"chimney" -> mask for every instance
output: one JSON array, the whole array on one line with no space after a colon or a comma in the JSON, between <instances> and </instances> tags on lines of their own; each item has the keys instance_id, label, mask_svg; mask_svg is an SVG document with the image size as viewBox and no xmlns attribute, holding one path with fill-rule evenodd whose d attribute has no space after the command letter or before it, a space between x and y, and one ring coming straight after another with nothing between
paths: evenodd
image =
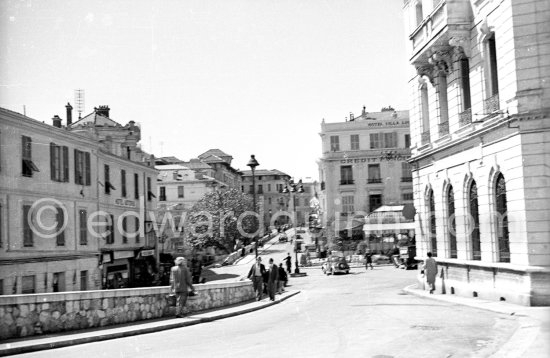
<instances>
[{"instance_id":1,"label":"chimney","mask_svg":"<svg viewBox=\"0 0 550 358\"><path fill-rule=\"evenodd\" d=\"M367 107L363 106L362 115L365 115L366 113L366 108Z\"/></svg>"},{"instance_id":2,"label":"chimney","mask_svg":"<svg viewBox=\"0 0 550 358\"><path fill-rule=\"evenodd\" d=\"M66 115L67 127L69 127L72 123L72 111L73 107L69 104L71 103L67 103L66 108Z\"/></svg>"},{"instance_id":3,"label":"chimney","mask_svg":"<svg viewBox=\"0 0 550 358\"><path fill-rule=\"evenodd\" d=\"M69 127L73 122L73 106L68 102L67 101L67 105L64 107L67 108L67 127Z\"/></svg>"},{"instance_id":4,"label":"chimney","mask_svg":"<svg viewBox=\"0 0 550 358\"><path fill-rule=\"evenodd\" d=\"M354 121L354 115L351 111L350 114L350 121Z\"/></svg>"},{"instance_id":5,"label":"chimney","mask_svg":"<svg viewBox=\"0 0 550 358\"><path fill-rule=\"evenodd\" d=\"M57 115L56 115L52 118L53 124L54 127L61 128L61 118Z\"/></svg>"},{"instance_id":6,"label":"chimney","mask_svg":"<svg viewBox=\"0 0 550 358\"><path fill-rule=\"evenodd\" d=\"M99 108L94 108L95 112L98 114L102 115L108 118L109 118L109 114L110 108L106 105L102 106L97 107Z\"/></svg>"}]
</instances>

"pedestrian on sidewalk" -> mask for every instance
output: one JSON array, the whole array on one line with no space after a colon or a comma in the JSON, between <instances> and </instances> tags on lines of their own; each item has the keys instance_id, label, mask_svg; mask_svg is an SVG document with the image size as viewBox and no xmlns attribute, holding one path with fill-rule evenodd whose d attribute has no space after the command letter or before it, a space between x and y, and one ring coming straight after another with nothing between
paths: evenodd
<instances>
[{"instance_id":1,"label":"pedestrian on sidewalk","mask_svg":"<svg viewBox=\"0 0 550 358\"><path fill-rule=\"evenodd\" d=\"M202 264L201 260L198 259L196 255L194 255L191 261L191 271L193 284L198 284L200 281L200 277L202 270Z\"/></svg>"},{"instance_id":2,"label":"pedestrian on sidewalk","mask_svg":"<svg viewBox=\"0 0 550 358\"><path fill-rule=\"evenodd\" d=\"M365 255L366 265L366 269L367 271L370 265L371 270L373 269L372 260L372 254L369 249Z\"/></svg>"},{"instance_id":3,"label":"pedestrian on sidewalk","mask_svg":"<svg viewBox=\"0 0 550 358\"><path fill-rule=\"evenodd\" d=\"M175 265L171 269L170 276L170 280L171 292L176 295L176 316L181 318L185 316L183 312L185 306L187 301L188 295L189 290L194 291L191 275L187 267L185 258L181 257L177 257L175 260Z\"/></svg>"},{"instance_id":4,"label":"pedestrian on sidewalk","mask_svg":"<svg viewBox=\"0 0 550 358\"><path fill-rule=\"evenodd\" d=\"M437 262L432 257L432 253L428 251L427 255L428 257L425 261L423 268L424 271L426 276L427 282L430 288L430 295L431 293L432 295L435 290L435 281L438 270L437 266Z\"/></svg>"},{"instance_id":5,"label":"pedestrian on sidewalk","mask_svg":"<svg viewBox=\"0 0 550 358\"><path fill-rule=\"evenodd\" d=\"M262 298L263 288L264 276L266 275L266 271L265 267L261 262L261 257L257 257L255 265L253 264L248 274L248 278L252 280L253 284L254 291L256 292L257 301L260 301Z\"/></svg>"},{"instance_id":6,"label":"pedestrian on sidewalk","mask_svg":"<svg viewBox=\"0 0 550 358\"><path fill-rule=\"evenodd\" d=\"M274 301L275 297L275 293L277 289L278 277L278 269L277 265L274 264L274 260L270 257L269 262L268 280L267 283L267 290L271 301Z\"/></svg>"},{"instance_id":7,"label":"pedestrian on sidewalk","mask_svg":"<svg viewBox=\"0 0 550 358\"><path fill-rule=\"evenodd\" d=\"M289 253L287 253L287 257L283 260L286 262L287 271L290 275L291 271L291 263L292 259Z\"/></svg>"},{"instance_id":8,"label":"pedestrian on sidewalk","mask_svg":"<svg viewBox=\"0 0 550 358\"><path fill-rule=\"evenodd\" d=\"M287 274L284 268L282 263L280 263L278 269L278 286L277 293L281 293L285 291L284 288L286 286L287 278Z\"/></svg>"}]
</instances>

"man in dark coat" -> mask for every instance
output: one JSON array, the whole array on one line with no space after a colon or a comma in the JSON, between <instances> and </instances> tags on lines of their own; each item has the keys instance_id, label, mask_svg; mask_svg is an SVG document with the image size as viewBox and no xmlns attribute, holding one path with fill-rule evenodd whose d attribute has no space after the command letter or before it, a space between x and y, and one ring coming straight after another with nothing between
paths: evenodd
<instances>
[{"instance_id":1,"label":"man in dark coat","mask_svg":"<svg viewBox=\"0 0 550 358\"><path fill-rule=\"evenodd\" d=\"M271 301L274 301L275 297L275 294L277 290L278 276L278 266L274 264L274 260L270 257L269 262L268 279L267 284L267 288L269 296Z\"/></svg>"},{"instance_id":2,"label":"man in dark coat","mask_svg":"<svg viewBox=\"0 0 550 358\"><path fill-rule=\"evenodd\" d=\"M191 269L192 279L194 284L198 284L200 280L200 276L202 271L202 262L195 256L194 256L191 261Z\"/></svg>"},{"instance_id":3,"label":"man in dark coat","mask_svg":"<svg viewBox=\"0 0 550 358\"><path fill-rule=\"evenodd\" d=\"M256 292L257 301L260 301L262 299L263 287L264 275L266 275L266 271L265 267L261 262L261 257L257 257L255 265L253 264L248 274L248 278L252 280L253 284L254 291Z\"/></svg>"},{"instance_id":4,"label":"man in dark coat","mask_svg":"<svg viewBox=\"0 0 550 358\"><path fill-rule=\"evenodd\" d=\"M292 259L289 253L287 253L287 257L283 260L286 262L287 271L290 275L291 271L291 263Z\"/></svg>"},{"instance_id":5,"label":"man in dark coat","mask_svg":"<svg viewBox=\"0 0 550 358\"><path fill-rule=\"evenodd\" d=\"M175 261L175 265L171 269L170 276L170 280L171 292L176 295L176 317L185 317L183 312L188 296L188 291L190 290L194 291L191 275L187 267L185 258L181 257L177 257Z\"/></svg>"},{"instance_id":6,"label":"man in dark coat","mask_svg":"<svg viewBox=\"0 0 550 358\"><path fill-rule=\"evenodd\" d=\"M277 292L280 293L284 292L285 291L284 288L286 286L287 278L287 274L284 268L283 267L282 263L280 263L278 269L278 283Z\"/></svg>"}]
</instances>

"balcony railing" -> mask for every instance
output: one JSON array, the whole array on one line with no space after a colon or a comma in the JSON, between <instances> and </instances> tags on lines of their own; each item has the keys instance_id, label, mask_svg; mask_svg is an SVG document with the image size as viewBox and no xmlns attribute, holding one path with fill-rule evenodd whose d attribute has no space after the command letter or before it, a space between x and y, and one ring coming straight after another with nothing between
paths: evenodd
<instances>
[{"instance_id":1,"label":"balcony railing","mask_svg":"<svg viewBox=\"0 0 550 358\"><path fill-rule=\"evenodd\" d=\"M380 178L368 178L367 181L367 183L371 184L376 183L382 183L382 179Z\"/></svg>"},{"instance_id":2,"label":"balcony railing","mask_svg":"<svg viewBox=\"0 0 550 358\"><path fill-rule=\"evenodd\" d=\"M349 185L354 184L354 180L352 179L344 179L340 181L340 185Z\"/></svg>"},{"instance_id":3,"label":"balcony railing","mask_svg":"<svg viewBox=\"0 0 550 358\"><path fill-rule=\"evenodd\" d=\"M471 108L469 108L459 114L459 123L460 127L465 126L472 123L472 115Z\"/></svg>"},{"instance_id":4,"label":"balcony railing","mask_svg":"<svg viewBox=\"0 0 550 358\"><path fill-rule=\"evenodd\" d=\"M439 123L438 127L439 131L439 137L445 136L445 135L449 134L449 123L447 122L442 122L444 123Z\"/></svg>"},{"instance_id":5,"label":"balcony railing","mask_svg":"<svg viewBox=\"0 0 550 358\"><path fill-rule=\"evenodd\" d=\"M412 177L401 177L401 182L412 182Z\"/></svg>"},{"instance_id":6,"label":"balcony railing","mask_svg":"<svg viewBox=\"0 0 550 358\"><path fill-rule=\"evenodd\" d=\"M430 131L426 131L421 134L421 145L425 145L430 143Z\"/></svg>"},{"instance_id":7,"label":"balcony railing","mask_svg":"<svg viewBox=\"0 0 550 358\"><path fill-rule=\"evenodd\" d=\"M500 109L499 100L499 95L498 93L484 100L484 113L486 114L490 114Z\"/></svg>"}]
</instances>

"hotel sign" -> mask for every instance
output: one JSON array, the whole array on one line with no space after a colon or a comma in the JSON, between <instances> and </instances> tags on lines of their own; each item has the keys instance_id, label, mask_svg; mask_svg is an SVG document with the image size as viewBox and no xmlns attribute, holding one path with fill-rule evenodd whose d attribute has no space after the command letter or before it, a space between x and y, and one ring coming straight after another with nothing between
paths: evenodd
<instances>
[{"instance_id":1,"label":"hotel sign","mask_svg":"<svg viewBox=\"0 0 550 358\"><path fill-rule=\"evenodd\" d=\"M135 201L131 200L120 199L116 199L115 202L116 205L121 206L135 208L136 206Z\"/></svg>"},{"instance_id":2,"label":"hotel sign","mask_svg":"<svg viewBox=\"0 0 550 358\"><path fill-rule=\"evenodd\" d=\"M391 121L381 122L377 121L375 122L371 122L366 125L369 127L384 127L403 126L409 126L409 122L408 120L406 121Z\"/></svg>"},{"instance_id":3,"label":"hotel sign","mask_svg":"<svg viewBox=\"0 0 550 358\"><path fill-rule=\"evenodd\" d=\"M404 161L410 158L412 156L404 154L400 154L394 151L389 151L387 152L381 152L379 157L366 157L360 158L340 159L340 163L344 164L363 163L371 163L385 161Z\"/></svg>"}]
</instances>

